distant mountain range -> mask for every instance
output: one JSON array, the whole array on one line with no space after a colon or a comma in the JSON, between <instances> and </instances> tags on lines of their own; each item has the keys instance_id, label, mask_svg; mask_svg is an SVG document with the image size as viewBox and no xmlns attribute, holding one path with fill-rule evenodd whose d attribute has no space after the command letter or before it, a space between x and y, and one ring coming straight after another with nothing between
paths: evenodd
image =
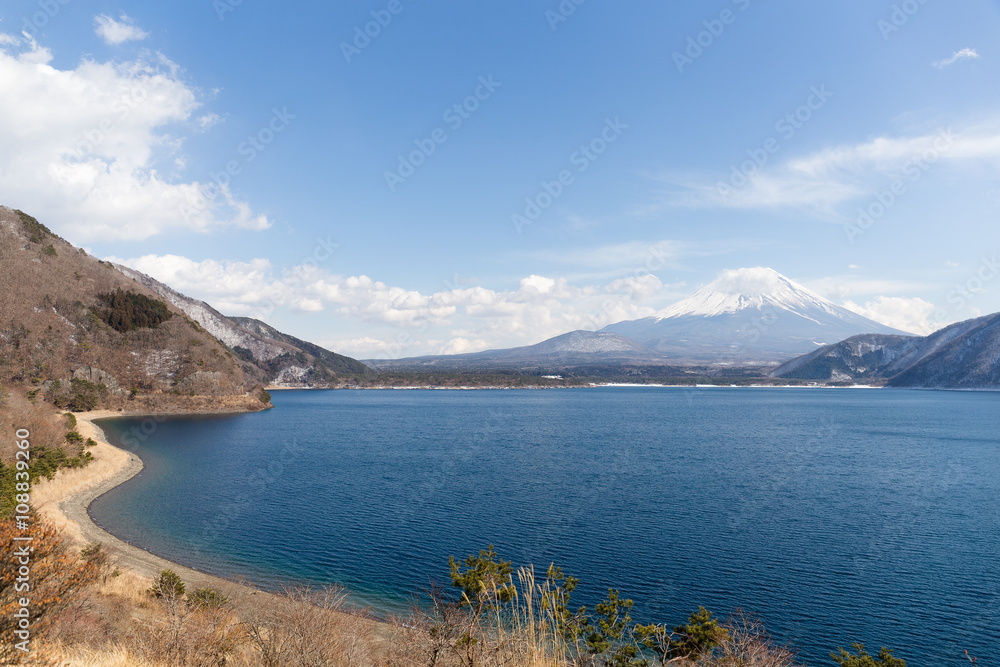
<instances>
[{"instance_id":1,"label":"distant mountain range","mask_svg":"<svg viewBox=\"0 0 1000 667\"><path fill-rule=\"evenodd\" d=\"M620 368L657 366L662 368L707 367L719 372L739 368L769 369L788 359L858 334L873 333L902 336L907 334L842 308L771 269L758 267L728 271L698 292L651 317L616 323L597 332L575 331L530 346L460 355L420 357L396 360L367 360L368 364L381 369L406 370L512 370L533 371L579 367L616 366Z\"/></svg>"},{"instance_id":2,"label":"distant mountain range","mask_svg":"<svg viewBox=\"0 0 1000 667\"><path fill-rule=\"evenodd\" d=\"M925 337L909 337L878 335L856 336L789 361L773 371L773 377L828 382L876 382L896 387L966 389L1000 389L1000 313L954 324Z\"/></svg>"},{"instance_id":3,"label":"distant mountain range","mask_svg":"<svg viewBox=\"0 0 1000 667\"><path fill-rule=\"evenodd\" d=\"M381 370L434 372L439 371L455 372L474 371L486 372L495 371L557 371L567 367L588 366L613 366L643 364L660 364L664 362L662 355L619 334L585 331L581 330L563 334L534 345L514 348L453 355L438 355L389 360L365 360L366 364Z\"/></svg>"},{"instance_id":4,"label":"distant mountain range","mask_svg":"<svg viewBox=\"0 0 1000 667\"><path fill-rule=\"evenodd\" d=\"M186 296L140 272L97 260L60 238L26 213L0 207L0 383L27 384L58 405L92 399L79 388L94 387L108 406L148 398L158 407L185 397L230 401L231 405L259 405L254 390L261 385L320 388L378 384L382 380L373 369L398 372L495 373L528 376L568 373L575 378L692 377L772 378L827 383L872 383L892 386L964 389L1000 389L1000 313L958 323L925 337L912 336L846 310L766 267L727 271L702 290L650 317L613 324L599 331L574 331L528 346L467 354L370 361L368 365L283 333L260 320L225 316L204 302Z\"/></svg>"}]
</instances>

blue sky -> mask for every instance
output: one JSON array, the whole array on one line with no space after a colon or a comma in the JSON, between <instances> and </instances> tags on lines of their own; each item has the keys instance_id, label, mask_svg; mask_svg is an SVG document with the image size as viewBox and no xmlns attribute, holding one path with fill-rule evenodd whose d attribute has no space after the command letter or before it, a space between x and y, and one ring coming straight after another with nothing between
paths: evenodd
<instances>
[{"instance_id":1,"label":"blue sky","mask_svg":"<svg viewBox=\"0 0 1000 667\"><path fill-rule=\"evenodd\" d=\"M6 1L0 18L0 203L32 212L60 234L99 257L125 262L229 314L259 316L285 331L361 358L466 351L533 343L552 335L650 314L693 292L728 267L769 266L842 305L899 328L924 334L944 324L999 310L1000 206L1000 3L987 0L817 3L723 0L691 6L659 2L416 2L299 3L288 8L234 0L161 2Z\"/></svg>"}]
</instances>

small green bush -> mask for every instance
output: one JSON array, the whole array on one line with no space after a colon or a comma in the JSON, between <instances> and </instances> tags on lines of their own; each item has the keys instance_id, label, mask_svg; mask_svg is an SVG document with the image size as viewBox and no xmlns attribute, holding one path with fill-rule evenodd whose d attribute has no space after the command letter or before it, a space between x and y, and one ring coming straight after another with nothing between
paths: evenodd
<instances>
[{"instance_id":1,"label":"small green bush","mask_svg":"<svg viewBox=\"0 0 1000 667\"><path fill-rule=\"evenodd\" d=\"M36 473L38 478L43 477L52 480L60 467L65 467L66 462L70 458L64 450L58 447L54 448L42 446L35 446L32 451L32 456L31 471L34 478Z\"/></svg>"},{"instance_id":2,"label":"small green bush","mask_svg":"<svg viewBox=\"0 0 1000 667\"><path fill-rule=\"evenodd\" d=\"M225 606L228 602L228 598L215 589L209 588L198 588L188 598L188 603L191 607L199 609L219 609Z\"/></svg>"},{"instance_id":3,"label":"small green bush","mask_svg":"<svg viewBox=\"0 0 1000 667\"><path fill-rule=\"evenodd\" d=\"M892 651L883 646L876 658L868 654L862 643L853 643L852 647L859 652L855 655L839 647L839 654L830 653L831 657L841 667L906 667L905 661L892 655Z\"/></svg>"},{"instance_id":4,"label":"small green bush","mask_svg":"<svg viewBox=\"0 0 1000 667\"><path fill-rule=\"evenodd\" d=\"M69 395L58 395L53 398L57 406L65 408L73 412L82 412L95 409L102 398L106 396L108 392L107 386L103 384L96 384L85 380L73 378L71 382Z\"/></svg>"},{"instance_id":5,"label":"small green bush","mask_svg":"<svg viewBox=\"0 0 1000 667\"><path fill-rule=\"evenodd\" d=\"M179 598L183 596L185 592L185 585L179 576L170 569L164 569L148 591L151 596L158 598Z\"/></svg>"}]
</instances>

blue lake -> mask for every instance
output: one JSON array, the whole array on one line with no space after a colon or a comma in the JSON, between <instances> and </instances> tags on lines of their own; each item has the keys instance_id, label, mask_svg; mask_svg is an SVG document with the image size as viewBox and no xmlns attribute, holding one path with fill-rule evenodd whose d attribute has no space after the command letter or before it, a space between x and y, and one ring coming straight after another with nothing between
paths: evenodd
<instances>
[{"instance_id":1,"label":"blue lake","mask_svg":"<svg viewBox=\"0 0 1000 667\"><path fill-rule=\"evenodd\" d=\"M409 596L434 580L447 580L447 556L465 556L493 543L502 557L543 570L551 561L582 580L575 601L591 606L611 586L635 600L635 620L679 624L700 604L723 616L738 606L758 614L775 637L794 644L808 664L830 664L829 651L861 640L871 650L886 644L911 665L962 665L964 648L988 665L1000 663L1000 394L887 390L619 387L569 390L451 391L285 391L273 393L273 411L233 416L106 420L101 424L111 439L142 456L144 473L95 501L90 512L97 522L125 540L203 571L274 585L276 579L343 583L359 602L384 612L404 610Z\"/></svg>"}]
</instances>

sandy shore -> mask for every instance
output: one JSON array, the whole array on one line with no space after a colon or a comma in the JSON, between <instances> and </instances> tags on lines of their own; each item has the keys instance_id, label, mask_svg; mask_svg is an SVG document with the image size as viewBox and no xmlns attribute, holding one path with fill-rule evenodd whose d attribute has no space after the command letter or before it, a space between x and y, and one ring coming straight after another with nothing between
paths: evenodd
<instances>
[{"instance_id":1,"label":"sandy shore","mask_svg":"<svg viewBox=\"0 0 1000 667\"><path fill-rule=\"evenodd\" d=\"M93 421L100 418L125 416L121 412L103 411L77 413L77 431L85 438L93 438L98 444L88 449L95 459L84 468L60 470L53 480L43 480L35 485L31 492L34 508L47 518L78 546L99 541L113 556L119 566L143 577L154 578L164 569L172 569L191 587L227 588L236 585L230 581L200 572L157 556L124 541L107 532L92 521L87 510L93 500L141 472L144 464L137 455L114 446L108 442L104 433Z\"/></svg>"}]
</instances>

